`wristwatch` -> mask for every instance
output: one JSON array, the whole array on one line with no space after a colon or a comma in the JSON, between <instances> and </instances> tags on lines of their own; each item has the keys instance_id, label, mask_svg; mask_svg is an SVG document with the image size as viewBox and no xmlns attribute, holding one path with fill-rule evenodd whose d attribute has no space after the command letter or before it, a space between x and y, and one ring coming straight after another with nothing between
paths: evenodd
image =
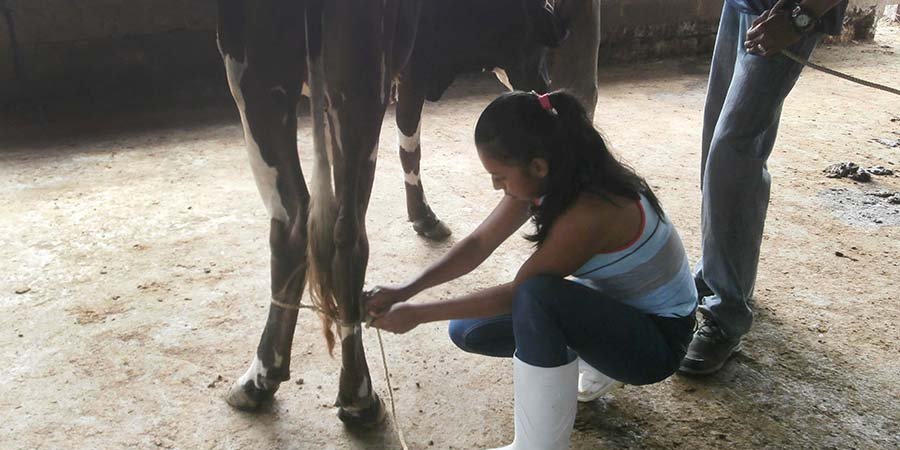
<instances>
[{"instance_id":1,"label":"wristwatch","mask_svg":"<svg viewBox=\"0 0 900 450\"><path fill-rule=\"evenodd\" d=\"M798 1L790 12L790 22L796 32L800 34L805 34L813 29L816 25L817 19L809 9L799 4Z\"/></svg>"}]
</instances>

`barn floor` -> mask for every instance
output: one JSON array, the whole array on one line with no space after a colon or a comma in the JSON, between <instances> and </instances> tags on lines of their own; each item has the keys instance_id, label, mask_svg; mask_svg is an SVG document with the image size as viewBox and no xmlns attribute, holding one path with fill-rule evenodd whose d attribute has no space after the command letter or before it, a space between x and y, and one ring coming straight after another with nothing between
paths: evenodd
<instances>
[{"instance_id":1,"label":"barn floor","mask_svg":"<svg viewBox=\"0 0 900 450\"><path fill-rule=\"evenodd\" d=\"M0 142L0 237L0 357L5 368L0 379L0 449L345 449L400 448L389 423L384 428L356 434L342 427L333 409L340 360L327 356L316 317L302 313L294 345L292 379L283 385L271 407L255 414L236 412L221 397L251 361L268 305L267 219L249 170L234 105L216 103L188 108L156 107L139 112L87 111L50 116L50 129L19 128ZM900 177L876 176L870 184L823 177L824 167L842 161L900 169L900 99L806 70L785 107L780 138L771 161L773 193L757 288L757 320L740 354L717 375L699 379L676 376L651 387L626 387L605 400L580 406L572 448L695 449L830 448L883 449L900 447L900 308L898 304L900 206L866 192L900 190ZM615 149L649 179L679 229L692 260L699 256L698 170L700 119L708 65L703 58L628 65L604 71L596 121ZM412 448L471 449L504 444L513 436L511 362L463 354L446 337L445 324L428 324L402 336L384 335L400 422ZM426 106L424 180L431 204L454 231L453 242L474 228L498 198L473 153L470 136L479 111L501 88L489 77L460 80L444 102ZM391 112L383 130L383 153L367 222L372 246L367 285L399 282L448 249L417 238L406 221L400 171ZM900 78L900 26L882 26L875 43L818 49L815 60L862 77L895 85ZM435 300L508 280L530 250L524 239L512 239L477 272L423 296ZM365 333L375 388L387 399L375 334ZM305 123L298 138L305 150L311 141Z\"/></svg>"}]
</instances>

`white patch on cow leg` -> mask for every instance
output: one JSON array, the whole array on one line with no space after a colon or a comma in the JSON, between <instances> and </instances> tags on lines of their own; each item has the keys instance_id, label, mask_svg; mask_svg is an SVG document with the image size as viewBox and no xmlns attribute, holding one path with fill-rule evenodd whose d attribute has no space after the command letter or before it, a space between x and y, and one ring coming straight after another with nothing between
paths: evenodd
<instances>
[{"instance_id":1,"label":"white patch on cow leg","mask_svg":"<svg viewBox=\"0 0 900 450\"><path fill-rule=\"evenodd\" d=\"M354 325L341 325L339 329L340 336L342 341L348 338L361 331L361 326L358 324Z\"/></svg>"},{"instance_id":2,"label":"white patch on cow leg","mask_svg":"<svg viewBox=\"0 0 900 450\"><path fill-rule=\"evenodd\" d=\"M420 144L420 137L421 121L417 124L417 128L412 136L406 136L402 131L398 129L398 143L401 149L406 152L415 152L419 148Z\"/></svg>"},{"instance_id":3,"label":"white patch on cow leg","mask_svg":"<svg viewBox=\"0 0 900 450\"><path fill-rule=\"evenodd\" d=\"M326 111L327 117L325 121L325 136L326 152L329 160L329 164L333 167L334 163L335 151L342 152L342 145L341 126L337 108L333 106L330 97L326 91L325 95L326 105ZM334 135L334 140L330 139L332 134Z\"/></svg>"},{"instance_id":4,"label":"white patch on cow leg","mask_svg":"<svg viewBox=\"0 0 900 450\"><path fill-rule=\"evenodd\" d=\"M242 93L240 90L240 82L246 68L246 64L233 58L231 55L225 55L226 75L231 92L238 106L240 112L243 112L244 106Z\"/></svg>"},{"instance_id":5,"label":"white patch on cow leg","mask_svg":"<svg viewBox=\"0 0 900 450\"><path fill-rule=\"evenodd\" d=\"M419 184L420 176L414 172L404 173L405 182L410 185L415 186Z\"/></svg>"},{"instance_id":6,"label":"white patch on cow leg","mask_svg":"<svg viewBox=\"0 0 900 450\"><path fill-rule=\"evenodd\" d=\"M369 380L367 376L363 376L357 393L358 395L357 399L363 399L367 398L370 394L369 387ZM347 405L341 407L344 411L353 414L357 414L361 412L364 408L359 405Z\"/></svg>"},{"instance_id":7,"label":"white patch on cow leg","mask_svg":"<svg viewBox=\"0 0 900 450\"><path fill-rule=\"evenodd\" d=\"M504 69L498 67L493 69L493 72L498 79L503 85L507 87L508 90L512 91L514 89L509 80L507 74Z\"/></svg>"},{"instance_id":8,"label":"white patch on cow leg","mask_svg":"<svg viewBox=\"0 0 900 450\"><path fill-rule=\"evenodd\" d=\"M408 153L414 153L420 146L420 141L421 121L419 121L416 129L412 136L408 136L398 129L398 137L399 145L402 151ZM405 182L413 186L417 186L419 184L420 176L416 172L412 171L404 174Z\"/></svg>"},{"instance_id":9,"label":"white patch on cow leg","mask_svg":"<svg viewBox=\"0 0 900 450\"><path fill-rule=\"evenodd\" d=\"M262 158L258 144L251 132L246 114L246 105L240 85L247 64L239 62L230 56L225 57L228 81L232 94L238 107L241 118L250 165L259 191L270 218L278 220L284 223L288 223L288 216L277 188L277 169L268 165Z\"/></svg>"},{"instance_id":10,"label":"white patch on cow leg","mask_svg":"<svg viewBox=\"0 0 900 450\"><path fill-rule=\"evenodd\" d=\"M252 381L255 387L262 390L272 390L277 386L278 382L271 382L266 378L268 369L264 367L258 356L255 356L250 368L241 377L238 382L241 387Z\"/></svg>"},{"instance_id":11,"label":"white patch on cow leg","mask_svg":"<svg viewBox=\"0 0 900 450\"><path fill-rule=\"evenodd\" d=\"M358 397L361 398L365 398L367 397L369 392L368 389L368 378L365 376L363 376L358 392Z\"/></svg>"},{"instance_id":12,"label":"white patch on cow leg","mask_svg":"<svg viewBox=\"0 0 900 450\"><path fill-rule=\"evenodd\" d=\"M301 88L301 95L305 96L306 97L310 97L310 89L309 85L305 82L303 82Z\"/></svg>"},{"instance_id":13,"label":"white patch on cow leg","mask_svg":"<svg viewBox=\"0 0 900 450\"><path fill-rule=\"evenodd\" d=\"M274 351L274 362L273 367L276 368L281 368L283 361L283 356L281 355L276 351Z\"/></svg>"}]
</instances>

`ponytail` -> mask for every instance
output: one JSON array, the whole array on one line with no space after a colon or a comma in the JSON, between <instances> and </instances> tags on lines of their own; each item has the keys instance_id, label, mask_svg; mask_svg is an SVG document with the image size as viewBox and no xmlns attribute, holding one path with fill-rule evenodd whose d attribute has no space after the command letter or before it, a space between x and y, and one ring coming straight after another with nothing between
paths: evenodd
<instances>
[{"instance_id":1,"label":"ponytail","mask_svg":"<svg viewBox=\"0 0 900 450\"><path fill-rule=\"evenodd\" d=\"M548 161L549 170L546 180L545 195L540 204L533 207L533 221L536 227L535 233L525 238L539 245L545 240L555 220L571 206L582 192L588 192L610 200L610 194L636 200L643 194L661 218L664 214L658 200L647 183L631 168L617 159L609 150L605 142L576 98L565 91L555 91L541 96L518 91L503 94L492 102L481 115L475 129L475 141L494 158L524 167L537 157Z\"/></svg>"}]
</instances>

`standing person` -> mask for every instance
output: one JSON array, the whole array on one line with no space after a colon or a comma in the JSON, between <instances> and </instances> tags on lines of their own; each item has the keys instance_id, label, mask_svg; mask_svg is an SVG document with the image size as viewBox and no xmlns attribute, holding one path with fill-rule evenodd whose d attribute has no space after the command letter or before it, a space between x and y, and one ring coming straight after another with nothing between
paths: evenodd
<instances>
[{"instance_id":1,"label":"standing person","mask_svg":"<svg viewBox=\"0 0 900 450\"><path fill-rule=\"evenodd\" d=\"M646 181L612 155L575 97L562 91L540 96L532 93L512 92L498 97L482 113L475 130L475 143L483 166L490 173L494 188L506 194L478 229L452 247L442 258L404 285L378 288L368 297L367 308L374 317L373 326L397 333L405 333L421 323L448 320L451 340L465 351L492 356L514 357L515 441L507 449L535 449L552 450L568 448L578 397L589 401L620 382L641 385L658 382L675 373L693 332L697 295L681 240ZM421 303L406 302L422 291L464 275L480 265L504 241L531 217L537 229L529 237L537 249L520 268L513 282L444 301Z\"/></svg>"},{"instance_id":2,"label":"standing person","mask_svg":"<svg viewBox=\"0 0 900 450\"><path fill-rule=\"evenodd\" d=\"M847 0L803 0L799 2L768 0L725 0L711 67L703 121L701 174L702 196L702 255L695 274L697 289L703 299L699 310L703 318L678 371L689 374L708 374L719 370L730 356L740 348L741 337L750 330L753 316L748 304L754 290L762 236L770 190L770 178L766 164L775 142L783 102L798 78L803 66L780 53L784 48L807 59L823 34L839 34Z\"/></svg>"}]
</instances>

